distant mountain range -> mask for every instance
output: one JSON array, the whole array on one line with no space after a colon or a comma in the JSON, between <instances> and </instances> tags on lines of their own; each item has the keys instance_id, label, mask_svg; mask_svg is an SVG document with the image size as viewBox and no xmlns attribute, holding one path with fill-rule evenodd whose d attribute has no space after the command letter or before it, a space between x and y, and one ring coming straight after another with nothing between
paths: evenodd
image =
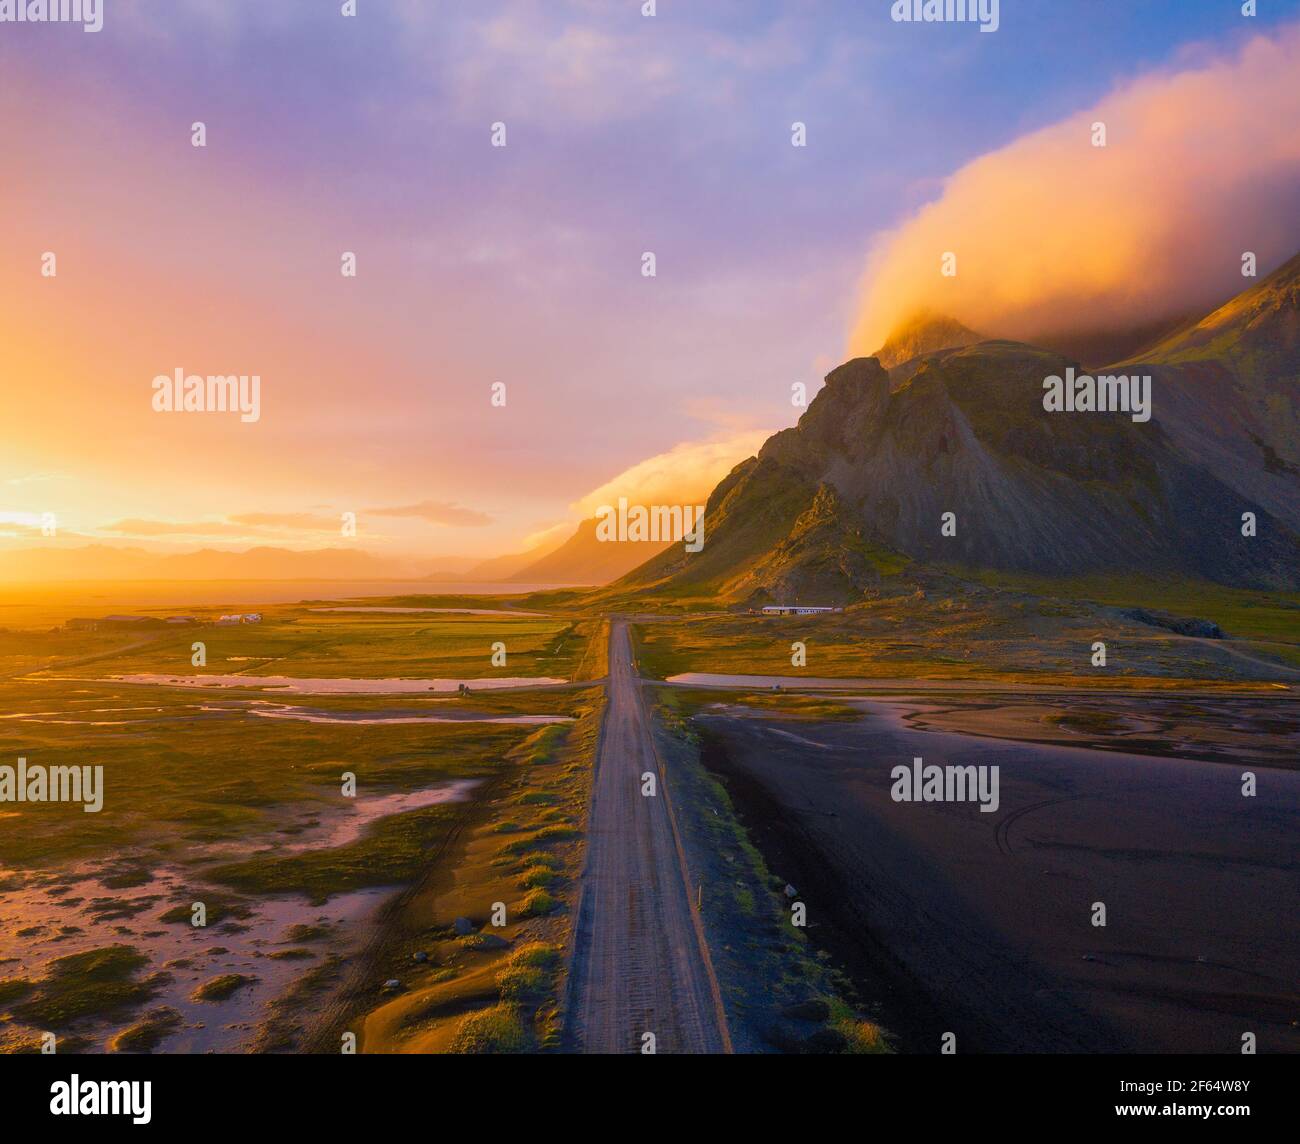
<instances>
[{"instance_id":1,"label":"distant mountain range","mask_svg":"<svg viewBox=\"0 0 1300 1144\"><path fill-rule=\"evenodd\" d=\"M207 548L185 553L160 553L137 547L61 541L0 550L0 582L177 580L380 580L395 579L529 585L601 585L622 576L667 545L630 542L599 542L595 536L596 519L581 522L568 539L525 552L478 561L462 557L423 561L379 556L361 549L328 548L305 551L264 545L240 551Z\"/></svg>"},{"instance_id":2,"label":"distant mountain range","mask_svg":"<svg viewBox=\"0 0 1300 1144\"><path fill-rule=\"evenodd\" d=\"M704 551L689 555L679 543L614 584L614 592L648 590L750 601L842 602L910 563L1062 575L1129 571L1182 574L1240 586L1295 587L1300 579L1300 269L1299 257L1199 322L1188 322L1137 358L1095 373L1151 375L1152 417L1139 424L1125 412L1050 412L1044 408L1044 379L1081 366L1060 352L1009 341L982 341L958 322L930 316L895 333L876 357L854 359L835 370L795 427L778 433L723 480L708 500ZM1244 513L1254 513L1255 536L1242 535ZM940 528L945 513L956 514L952 536Z\"/></svg>"},{"instance_id":3,"label":"distant mountain range","mask_svg":"<svg viewBox=\"0 0 1300 1144\"><path fill-rule=\"evenodd\" d=\"M205 549L179 554L161 554L138 548L97 544L75 545L61 542L56 545L0 550L0 580L32 582L67 580L149 580L372 579L415 578L421 575L406 562L395 561L354 549L324 549L301 551L269 546L240 551Z\"/></svg>"},{"instance_id":4,"label":"distant mountain range","mask_svg":"<svg viewBox=\"0 0 1300 1144\"><path fill-rule=\"evenodd\" d=\"M436 582L567 585L601 585L621 576L667 545L629 542L598 542L595 533L596 519L581 522L569 539L523 552L479 561L462 557L422 561L381 556L359 549L329 548L297 551L272 545L238 551L207 548L185 553L159 553L138 547L61 541L0 550L0 582L177 580L351 580L420 579Z\"/></svg>"}]
</instances>

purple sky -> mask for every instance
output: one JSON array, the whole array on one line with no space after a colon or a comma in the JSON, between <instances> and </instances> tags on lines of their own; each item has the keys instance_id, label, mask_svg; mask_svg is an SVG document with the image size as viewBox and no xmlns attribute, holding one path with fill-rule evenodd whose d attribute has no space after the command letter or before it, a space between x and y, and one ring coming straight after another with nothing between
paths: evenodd
<instances>
[{"instance_id":1,"label":"purple sky","mask_svg":"<svg viewBox=\"0 0 1300 1144\"><path fill-rule=\"evenodd\" d=\"M1296 15L1297 4L1273 2L1253 21L1219 0L1065 4L1002 0L999 29L892 23L887 0L660 0L656 17L642 17L640 0L360 1L351 19L331 0L107 0L104 31L0 23L4 218L0 225L0 363L10 407L0 466L0 520L54 507L77 534L132 540L120 521L212 522L260 512L284 515L284 531L172 532L175 544L322 543L288 518L435 504L434 509L373 517L376 547L434 554L501 552L569 517L569 506L628 467L680 445L792 424L791 382L817 383L844 355L872 237L938 195L942 180L970 159L1090 104L1125 78L1170 61L1196 41L1230 42ZM266 413L256 426L162 421L148 407L150 378L174 370L261 373ZM58 282L35 277L44 250L59 251ZM358 252L358 278L340 278L341 251ZM492 381L508 384L507 409L488 404ZM193 120L207 123L208 148L190 147ZM657 278L641 277L642 251L657 254ZM793 121L807 123L807 148L791 147ZM490 146L493 122L506 123L507 147Z\"/></svg>"}]
</instances>

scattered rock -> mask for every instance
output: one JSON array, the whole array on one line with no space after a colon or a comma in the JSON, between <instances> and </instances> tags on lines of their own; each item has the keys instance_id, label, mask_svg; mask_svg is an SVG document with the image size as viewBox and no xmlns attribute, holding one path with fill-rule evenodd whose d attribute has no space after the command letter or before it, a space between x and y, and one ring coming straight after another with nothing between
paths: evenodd
<instances>
[{"instance_id":1,"label":"scattered rock","mask_svg":"<svg viewBox=\"0 0 1300 1144\"><path fill-rule=\"evenodd\" d=\"M1135 608L1122 612L1124 617L1149 626L1159 627L1186 636L1215 639L1224 639L1224 634L1220 626L1211 621L1195 618L1181 617L1164 612L1155 611L1143 608Z\"/></svg>"},{"instance_id":2,"label":"scattered rock","mask_svg":"<svg viewBox=\"0 0 1300 1144\"><path fill-rule=\"evenodd\" d=\"M792 899L798 896L798 891L791 884L787 883L784 888L785 897Z\"/></svg>"},{"instance_id":3,"label":"scattered rock","mask_svg":"<svg viewBox=\"0 0 1300 1144\"><path fill-rule=\"evenodd\" d=\"M462 917L456 917L453 922L453 929L458 936L468 936L476 931L474 925L468 918Z\"/></svg>"},{"instance_id":4,"label":"scattered rock","mask_svg":"<svg viewBox=\"0 0 1300 1144\"><path fill-rule=\"evenodd\" d=\"M413 961L420 963L428 962L428 952L420 950L414 953L413 956Z\"/></svg>"},{"instance_id":5,"label":"scattered rock","mask_svg":"<svg viewBox=\"0 0 1300 1144\"><path fill-rule=\"evenodd\" d=\"M399 991L402 987L402 983L399 979L393 978L384 982L381 988L383 992L394 992Z\"/></svg>"}]
</instances>

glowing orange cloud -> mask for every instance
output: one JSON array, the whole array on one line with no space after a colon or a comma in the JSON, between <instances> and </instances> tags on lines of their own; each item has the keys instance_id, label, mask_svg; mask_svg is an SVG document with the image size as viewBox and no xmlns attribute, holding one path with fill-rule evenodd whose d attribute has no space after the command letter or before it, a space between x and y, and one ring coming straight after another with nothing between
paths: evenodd
<instances>
[{"instance_id":1,"label":"glowing orange cloud","mask_svg":"<svg viewBox=\"0 0 1300 1144\"><path fill-rule=\"evenodd\" d=\"M897 322L922 308L946 313L985 335L1027 338L1050 332L1128 328L1206 308L1250 284L1241 277L1242 255L1254 251L1261 275L1300 248L1300 82L1300 26L1290 26L1272 38L1255 37L1231 57L1204 58L1139 78L1118 88L1096 106L1017 140L964 166L947 181L942 196L879 241L870 255L849 347L853 354L873 354ZM946 252L956 255L956 276L939 273ZM1105 146L1095 146L1099 125L1104 125Z\"/></svg>"},{"instance_id":2,"label":"glowing orange cloud","mask_svg":"<svg viewBox=\"0 0 1300 1144\"><path fill-rule=\"evenodd\" d=\"M646 505L703 504L714 487L736 464L758 451L770 432L759 430L747 430L704 442L685 442L634 465L580 499L572 507L580 517L591 517L602 505L615 505L620 497L626 497L630 503Z\"/></svg>"}]
</instances>

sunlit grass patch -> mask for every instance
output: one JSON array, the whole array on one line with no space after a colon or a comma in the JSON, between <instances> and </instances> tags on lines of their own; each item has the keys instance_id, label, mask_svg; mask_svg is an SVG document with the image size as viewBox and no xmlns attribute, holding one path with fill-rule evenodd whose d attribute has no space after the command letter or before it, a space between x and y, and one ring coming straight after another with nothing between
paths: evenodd
<instances>
[{"instance_id":1,"label":"sunlit grass patch","mask_svg":"<svg viewBox=\"0 0 1300 1144\"><path fill-rule=\"evenodd\" d=\"M538 997L546 991L549 985L548 975L538 968L511 965L499 973L496 980L502 1000L519 1002Z\"/></svg>"},{"instance_id":2,"label":"sunlit grass patch","mask_svg":"<svg viewBox=\"0 0 1300 1144\"><path fill-rule=\"evenodd\" d=\"M554 911L558 904L556 898L544 889L539 888L531 891L527 894L520 907L519 914L524 917L544 916Z\"/></svg>"},{"instance_id":3,"label":"sunlit grass patch","mask_svg":"<svg viewBox=\"0 0 1300 1144\"><path fill-rule=\"evenodd\" d=\"M462 1018L451 1043L450 1052L464 1054L513 1053L525 1052L532 1047L532 1040L524 1024L518 1007L508 1002L503 1003L471 1013Z\"/></svg>"},{"instance_id":4,"label":"sunlit grass patch","mask_svg":"<svg viewBox=\"0 0 1300 1144\"><path fill-rule=\"evenodd\" d=\"M548 889L560 881L560 876L552 869L542 865L532 865L523 871L519 879L519 885L525 889Z\"/></svg>"},{"instance_id":5,"label":"sunlit grass patch","mask_svg":"<svg viewBox=\"0 0 1300 1144\"><path fill-rule=\"evenodd\" d=\"M558 965L562 955L558 947L544 942L530 942L519 946L513 950L509 958L509 963L514 966L552 968Z\"/></svg>"}]
</instances>

